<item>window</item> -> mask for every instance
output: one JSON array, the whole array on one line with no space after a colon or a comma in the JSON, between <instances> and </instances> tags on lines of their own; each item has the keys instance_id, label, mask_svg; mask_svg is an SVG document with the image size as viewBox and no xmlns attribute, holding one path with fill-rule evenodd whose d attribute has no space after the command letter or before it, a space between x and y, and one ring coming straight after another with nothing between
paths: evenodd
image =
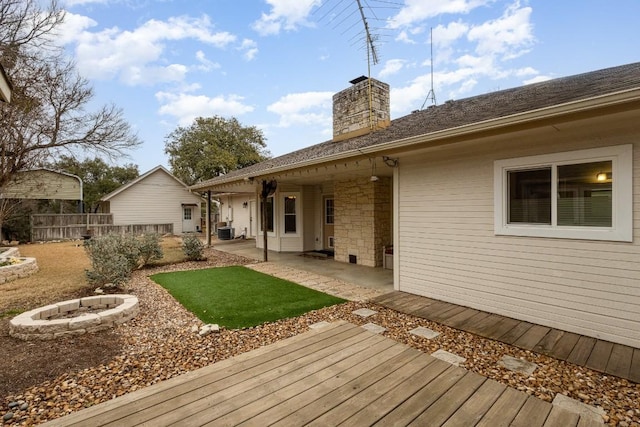
<instances>
[{"instance_id":1,"label":"window","mask_svg":"<svg viewBox=\"0 0 640 427\"><path fill-rule=\"evenodd\" d=\"M264 231L263 217L262 214L264 208L266 208L266 221L264 221L266 225L266 231L270 232L274 232L274 200L273 196L266 198L266 204L261 201L260 204L261 222L260 220L261 226L261 230Z\"/></svg>"},{"instance_id":2,"label":"window","mask_svg":"<svg viewBox=\"0 0 640 427\"><path fill-rule=\"evenodd\" d=\"M192 209L190 208L184 208L183 211L183 220L187 220L187 221L192 219Z\"/></svg>"},{"instance_id":3,"label":"window","mask_svg":"<svg viewBox=\"0 0 640 427\"><path fill-rule=\"evenodd\" d=\"M327 198L326 200L325 198L325 224L329 225L333 225L334 223L334 199Z\"/></svg>"},{"instance_id":4,"label":"window","mask_svg":"<svg viewBox=\"0 0 640 427\"><path fill-rule=\"evenodd\" d=\"M494 169L495 234L507 235L622 241L632 241L632 145L618 146L495 161Z\"/></svg>"},{"instance_id":5,"label":"window","mask_svg":"<svg viewBox=\"0 0 640 427\"><path fill-rule=\"evenodd\" d=\"M296 204L297 200L296 196L290 195L284 197L284 233L296 233Z\"/></svg>"}]
</instances>

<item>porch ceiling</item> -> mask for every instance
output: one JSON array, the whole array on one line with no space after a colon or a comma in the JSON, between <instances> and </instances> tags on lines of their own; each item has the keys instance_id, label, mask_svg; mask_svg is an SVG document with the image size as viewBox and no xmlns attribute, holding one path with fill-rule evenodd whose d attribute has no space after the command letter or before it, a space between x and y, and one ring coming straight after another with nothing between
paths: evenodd
<instances>
[{"instance_id":1,"label":"porch ceiling","mask_svg":"<svg viewBox=\"0 0 640 427\"><path fill-rule=\"evenodd\" d=\"M364 158L354 160L350 159L335 163L318 165L277 172L273 174L263 173L254 179L250 177L233 182L214 185L209 188L217 195L247 193L254 194L261 180L275 180L280 184L303 185L315 185L338 180L347 180L365 177L369 178L374 174L379 177L393 177L393 168L385 164L382 157L374 159ZM196 191L207 191L207 188L201 188Z\"/></svg>"}]
</instances>

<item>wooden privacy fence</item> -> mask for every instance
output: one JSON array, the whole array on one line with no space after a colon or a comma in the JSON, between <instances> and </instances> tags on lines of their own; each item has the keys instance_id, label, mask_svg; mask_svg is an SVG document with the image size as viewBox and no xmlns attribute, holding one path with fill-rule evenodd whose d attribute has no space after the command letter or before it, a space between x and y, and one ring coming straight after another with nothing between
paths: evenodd
<instances>
[{"instance_id":1,"label":"wooden privacy fence","mask_svg":"<svg viewBox=\"0 0 640 427\"><path fill-rule=\"evenodd\" d=\"M173 234L173 224L143 224L113 225L113 218L112 214L37 214L31 215L30 221L31 225L31 242L41 241L81 239L88 235L95 237L111 234L133 234L137 235L145 233L169 234Z\"/></svg>"}]
</instances>

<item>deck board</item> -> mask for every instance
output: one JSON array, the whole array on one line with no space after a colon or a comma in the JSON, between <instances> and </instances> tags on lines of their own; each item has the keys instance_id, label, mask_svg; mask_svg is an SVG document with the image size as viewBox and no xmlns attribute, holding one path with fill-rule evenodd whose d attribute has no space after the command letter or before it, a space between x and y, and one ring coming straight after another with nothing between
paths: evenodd
<instances>
[{"instance_id":1,"label":"deck board","mask_svg":"<svg viewBox=\"0 0 640 427\"><path fill-rule=\"evenodd\" d=\"M637 383L640 383L640 349L634 349L631 364L630 370L629 379Z\"/></svg>"},{"instance_id":2,"label":"deck board","mask_svg":"<svg viewBox=\"0 0 640 427\"><path fill-rule=\"evenodd\" d=\"M568 332L563 332L562 339L558 341L554 347L550 350L549 355L553 357L557 358L561 360L567 360L578 342L580 338L580 335L574 333Z\"/></svg>"},{"instance_id":3,"label":"deck board","mask_svg":"<svg viewBox=\"0 0 640 427\"><path fill-rule=\"evenodd\" d=\"M553 426L562 425L568 427L576 427L580 417L577 413L569 412L568 410L561 408L557 406L553 406L551 411L545 421L544 426Z\"/></svg>"},{"instance_id":4,"label":"deck board","mask_svg":"<svg viewBox=\"0 0 640 427\"><path fill-rule=\"evenodd\" d=\"M474 328L476 328L478 324L491 315L485 312L479 312L465 321L465 322L459 324L457 328L464 330L469 331Z\"/></svg>"},{"instance_id":5,"label":"deck board","mask_svg":"<svg viewBox=\"0 0 640 427\"><path fill-rule=\"evenodd\" d=\"M423 410L427 408L436 401L465 375L466 371L457 369L453 365L434 380L405 400L392 411L388 413L378 421L375 425L384 426L390 426L409 425Z\"/></svg>"},{"instance_id":6,"label":"deck board","mask_svg":"<svg viewBox=\"0 0 640 427\"><path fill-rule=\"evenodd\" d=\"M420 426L431 425L441 425L453 416L487 379L477 374L468 371L461 379L441 396L437 401L418 416L410 425Z\"/></svg>"},{"instance_id":7,"label":"deck board","mask_svg":"<svg viewBox=\"0 0 640 427\"><path fill-rule=\"evenodd\" d=\"M563 337L564 331L556 329L552 329L542 338L543 339L534 346L533 350L539 353L546 354L550 354L552 350L558 343Z\"/></svg>"},{"instance_id":8,"label":"deck board","mask_svg":"<svg viewBox=\"0 0 640 427\"><path fill-rule=\"evenodd\" d=\"M575 364L585 366L593 349L595 345L597 340L594 338L584 336L580 336L575 346L568 357L567 361Z\"/></svg>"},{"instance_id":9,"label":"deck board","mask_svg":"<svg viewBox=\"0 0 640 427\"><path fill-rule=\"evenodd\" d=\"M499 397L493 405L483 416L475 427L504 427L509 426L525 403L528 397L527 395L511 388L507 388Z\"/></svg>"},{"instance_id":10,"label":"deck board","mask_svg":"<svg viewBox=\"0 0 640 427\"><path fill-rule=\"evenodd\" d=\"M237 418L232 423L228 422L227 418L234 420L231 416L219 418L235 411L239 407L251 407L259 399L294 383L307 387L304 379L312 375L327 375L325 369L329 368L333 371L346 368L346 373L351 369L357 369L357 363L368 357L374 363L394 355L398 349L391 350L387 342L377 340L371 343L363 340L362 345L357 347L359 358L350 358L336 362L346 352L340 351L335 354L339 357L320 359L316 363L306 366L287 366L280 369L267 371L256 376L245 378L243 382L227 388L222 384L223 390L214 390L189 404L180 404L172 408L170 413L155 417L150 422L154 425L166 425L166 423L184 423L184 425L200 425L210 421L230 425L239 422ZM216 402L215 406L210 405L212 400Z\"/></svg>"},{"instance_id":11,"label":"deck board","mask_svg":"<svg viewBox=\"0 0 640 427\"><path fill-rule=\"evenodd\" d=\"M201 425L204 421L215 419L215 425L265 425L287 416L294 409L300 407L302 403L311 403L328 394L331 390L342 387L353 380L360 378L369 381L384 374L378 367L387 365L396 369L407 363L411 363L417 354L406 349L400 349L395 346L381 346L359 352L340 365L334 366L329 365L320 373L309 373L298 378L295 383L288 381L266 387L264 386L255 387L245 392L244 401L233 400L223 407L219 405L209 408L196 416L192 416L184 420L186 425Z\"/></svg>"},{"instance_id":12,"label":"deck board","mask_svg":"<svg viewBox=\"0 0 640 427\"><path fill-rule=\"evenodd\" d=\"M468 322L464 325L468 325L466 330L472 333L484 336L488 336L489 333L500 326L500 324L505 318L496 314L488 314L490 315L477 319L475 323Z\"/></svg>"},{"instance_id":13,"label":"deck board","mask_svg":"<svg viewBox=\"0 0 640 427\"><path fill-rule=\"evenodd\" d=\"M485 381L467 401L444 423L443 427L466 427L470 425L476 425L484 415L501 396L503 392L507 389L507 386L494 381Z\"/></svg>"},{"instance_id":14,"label":"deck board","mask_svg":"<svg viewBox=\"0 0 640 427\"><path fill-rule=\"evenodd\" d=\"M464 324L470 319L477 315L481 313L480 311L473 309L466 308L465 310L446 320L445 324L455 328L459 328L459 325Z\"/></svg>"},{"instance_id":15,"label":"deck board","mask_svg":"<svg viewBox=\"0 0 640 427\"><path fill-rule=\"evenodd\" d=\"M588 368L593 369L599 371L604 371L608 363L613 347L613 343L601 340L597 340L587 360L586 365Z\"/></svg>"},{"instance_id":16,"label":"deck board","mask_svg":"<svg viewBox=\"0 0 640 427\"><path fill-rule=\"evenodd\" d=\"M520 322L520 321L502 316L499 316L499 320L492 325L486 327L486 328L479 332L483 336L493 339L497 339L505 334L509 331L517 326Z\"/></svg>"},{"instance_id":17,"label":"deck board","mask_svg":"<svg viewBox=\"0 0 640 427\"><path fill-rule=\"evenodd\" d=\"M499 337L499 340L504 342L508 344L513 344L530 329L535 325L527 322L520 321L518 324L503 335Z\"/></svg>"},{"instance_id":18,"label":"deck board","mask_svg":"<svg viewBox=\"0 0 640 427\"><path fill-rule=\"evenodd\" d=\"M532 350L547 334L550 330L550 328L538 325L534 325L526 331L523 335L514 342L515 346L529 350Z\"/></svg>"},{"instance_id":19,"label":"deck board","mask_svg":"<svg viewBox=\"0 0 640 427\"><path fill-rule=\"evenodd\" d=\"M360 409L358 413L346 420L346 424L355 426L370 425L390 412L403 401L406 397L412 395L439 376L452 365L437 359L424 368L414 376L378 398L375 402L369 406Z\"/></svg>"},{"instance_id":20,"label":"deck board","mask_svg":"<svg viewBox=\"0 0 640 427\"><path fill-rule=\"evenodd\" d=\"M409 425L446 424L450 426L474 425L478 420L509 420L528 419L550 410L547 403L461 368L453 366L420 351L360 327L341 321L211 365L52 421L44 426L76 426L197 425L217 426L240 425L249 426L280 425L285 426L310 425Z\"/></svg>"},{"instance_id":21,"label":"deck board","mask_svg":"<svg viewBox=\"0 0 640 427\"><path fill-rule=\"evenodd\" d=\"M640 349L613 343L574 333L531 323L466 307L459 307L454 304L423 297L415 296L411 300L411 312L398 310L487 338L495 340L573 363L636 382L640 382ZM388 301L407 299L409 294L398 290L372 300L383 305ZM419 306L421 298L424 306Z\"/></svg>"},{"instance_id":22,"label":"deck board","mask_svg":"<svg viewBox=\"0 0 640 427\"><path fill-rule=\"evenodd\" d=\"M543 426L552 408L551 404L543 401L532 396L529 396L524 404L510 425L513 427L538 427Z\"/></svg>"},{"instance_id":23,"label":"deck board","mask_svg":"<svg viewBox=\"0 0 640 427\"><path fill-rule=\"evenodd\" d=\"M605 369L605 371L622 378L629 378L634 348L618 344L614 344L611 353L608 363Z\"/></svg>"}]
</instances>

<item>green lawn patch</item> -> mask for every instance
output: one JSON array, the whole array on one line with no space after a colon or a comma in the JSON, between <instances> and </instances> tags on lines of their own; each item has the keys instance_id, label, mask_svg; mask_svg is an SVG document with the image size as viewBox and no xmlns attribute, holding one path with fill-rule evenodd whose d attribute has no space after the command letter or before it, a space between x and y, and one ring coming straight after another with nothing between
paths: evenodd
<instances>
[{"instance_id":1,"label":"green lawn patch","mask_svg":"<svg viewBox=\"0 0 640 427\"><path fill-rule=\"evenodd\" d=\"M295 317L313 310L345 302L345 300L284 280L280 279L240 266L166 273L162 273L151 276L154 281L168 290L173 297L205 323L214 323L232 329L249 327L286 318Z\"/></svg>"}]
</instances>

